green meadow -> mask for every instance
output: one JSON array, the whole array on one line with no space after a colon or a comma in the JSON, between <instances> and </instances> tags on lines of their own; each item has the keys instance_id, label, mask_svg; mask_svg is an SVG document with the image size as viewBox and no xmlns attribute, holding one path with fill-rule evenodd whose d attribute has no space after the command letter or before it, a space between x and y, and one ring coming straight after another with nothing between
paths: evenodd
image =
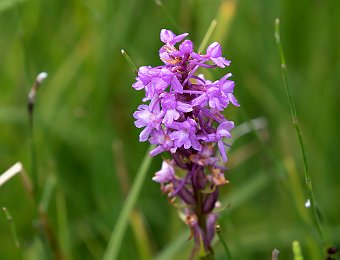
<instances>
[{"instance_id":1,"label":"green meadow","mask_svg":"<svg viewBox=\"0 0 340 260\"><path fill-rule=\"evenodd\" d=\"M161 166L161 156L144 160L150 145L138 141L139 130L134 125L133 113L141 103L144 94L131 88L136 76L120 51L124 49L137 67L145 65L159 66L160 30L166 28L178 34L187 32L198 50L210 26L211 30L206 46L215 41L221 42L224 57L232 61L230 68L211 71L208 77L214 81L230 71L236 84L234 93L240 104L240 108L229 107L224 113L236 126L228 157L226 178L231 182L221 188L220 199L224 208L219 217L220 233L229 247L233 259L270 259L274 248L280 251L278 259L299 259L292 249L292 241L299 241L303 258L312 260L327 259L326 246L340 246L340 173L339 169L340 125L340 2L336 0L274 0L270 1L234 0L175 0L171 1L123 0L61 0L57 1L27 0L0 0L0 175L20 161L23 169L0 186L0 207L8 210L0 210L0 259L104 259L110 259L110 252L114 251L117 259L155 259L159 260L188 259L193 246L188 227L181 221L175 208L171 206L157 183L150 179ZM286 63L288 84L295 107L304 148L305 164L298 136L295 129L282 73L280 56L274 35L276 18L280 18L280 35ZM27 96L38 74L43 71L49 74L38 89L31 122L27 108ZM221 240L216 237L214 243L215 259L227 259ZM305 169L312 182L312 207L305 207L311 194L305 179ZM138 174L146 174L137 180ZM30 182L35 190L30 190Z\"/></svg>"}]
</instances>

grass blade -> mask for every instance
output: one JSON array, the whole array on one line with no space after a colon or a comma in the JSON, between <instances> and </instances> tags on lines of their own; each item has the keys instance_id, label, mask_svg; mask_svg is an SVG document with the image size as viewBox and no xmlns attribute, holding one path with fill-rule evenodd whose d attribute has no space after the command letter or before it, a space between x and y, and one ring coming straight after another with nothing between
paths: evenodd
<instances>
[{"instance_id":1,"label":"grass blade","mask_svg":"<svg viewBox=\"0 0 340 260\"><path fill-rule=\"evenodd\" d=\"M316 228L324 246L326 246L327 242L326 236L323 228L321 224L320 216L319 216L315 201L314 194L312 187L311 177L308 171L308 167L307 161L302 135L297 116L295 105L288 85L287 68L283 50L280 37L280 22L279 18L276 18L275 23L275 38L277 45L281 61L281 66L284 86L288 99L292 120L298 139L303 160L304 174L305 181L308 193L309 198L311 203L311 207L313 211L313 215Z\"/></svg>"},{"instance_id":2,"label":"grass blade","mask_svg":"<svg viewBox=\"0 0 340 260\"><path fill-rule=\"evenodd\" d=\"M108 246L104 255L104 260L112 260L117 259L121 243L130 218L129 217L136 202L139 194L141 190L143 184L150 165L153 158L149 155L152 145L148 150L146 154L138 171L130 192L122 209L119 216L114 229L111 235Z\"/></svg>"},{"instance_id":3,"label":"grass blade","mask_svg":"<svg viewBox=\"0 0 340 260\"><path fill-rule=\"evenodd\" d=\"M229 249L225 241L220 233L221 229L221 228L218 224L216 227L216 232L219 239L222 244L226 254L228 260L231 260L232 259L230 250Z\"/></svg>"},{"instance_id":4,"label":"grass blade","mask_svg":"<svg viewBox=\"0 0 340 260\"><path fill-rule=\"evenodd\" d=\"M17 234L15 224L12 217L10 213L6 207L3 207L2 209L5 214L7 220L10 226L11 232L16 248L20 249L20 243Z\"/></svg>"},{"instance_id":5,"label":"grass blade","mask_svg":"<svg viewBox=\"0 0 340 260\"><path fill-rule=\"evenodd\" d=\"M202 41L198 49L198 53L201 53L205 47L206 47L209 40L211 36L214 31L217 24L217 20L215 19L213 19L207 31L204 36Z\"/></svg>"}]
</instances>

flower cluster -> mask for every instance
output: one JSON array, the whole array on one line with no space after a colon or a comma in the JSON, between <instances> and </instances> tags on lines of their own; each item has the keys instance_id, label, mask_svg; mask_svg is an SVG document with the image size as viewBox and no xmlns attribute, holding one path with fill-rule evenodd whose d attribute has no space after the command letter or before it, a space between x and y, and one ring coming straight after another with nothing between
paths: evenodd
<instances>
[{"instance_id":1,"label":"flower cluster","mask_svg":"<svg viewBox=\"0 0 340 260\"><path fill-rule=\"evenodd\" d=\"M166 151L170 152L171 159L163 162L162 169L155 174L153 180L160 183L163 192L167 194L173 204L177 200L186 205L184 212L186 217L185 221L189 225L196 244L195 250L201 250L202 243L206 252L212 251L211 246L217 214L213 211L217 204L219 187L227 182L224 177L224 167L219 165L219 158L214 156L216 145L223 160L227 162L225 138L231 138L230 130L234 127L234 123L226 119L221 112L230 104L239 105L233 94L235 82L230 80L231 72L218 80L213 82L204 78L203 74L197 74L198 68L205 68L210 69L218 67L223 68L230 65L230 61L222 57L222 50L220 44L215 42L208 46L205 54L195 53L192 41L184 40L188 34L175 35L172 31L163 29L160 34L161 40L164 44L159 51L159 55L164 65L156 67L144 66L139 68L138 75L133 86L136 90L145 90L144 102L133 115L136 120L135 126L142 129L139 137L139 141L148 141L156 147L149 153L153 156ZM176 170L183 169L186 175L181 178L176 175Z\"/></svg>"}]
</instances>

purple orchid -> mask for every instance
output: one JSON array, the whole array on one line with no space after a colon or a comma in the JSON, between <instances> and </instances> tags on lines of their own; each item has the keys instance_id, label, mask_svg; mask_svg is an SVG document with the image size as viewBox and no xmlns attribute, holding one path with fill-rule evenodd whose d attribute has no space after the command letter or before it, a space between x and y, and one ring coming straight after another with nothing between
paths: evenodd
<instances>
[{"instance_id":1,"label":"purple orchid","mask_svg":"<svg viewBox=\"0 0 340 260\"><path fill-rule=\"evenodd\" d=\"M161 170L155 173L155 175L152 179L157 182L161 183L165 183L169 182L174 178L175 174L175 170L172 162L167 161L163 161Z\"/></svg>"},{"instance_id":2,"label":"purple orchid","mask_svg":"<svg viewBox=\"0 0 340 260\"><path fill-rule=\"evenodd\" d=\"M162 191L167 194L171 202L179 201L188 206L183 209L186 217L186 223L190 228L195 244L193 254L200 252L213 253L211 244L218 215L213 211L218 205L219 187L229 182L224 178L225 167L219 164L222 160L227 161L226 149L229 145L225 141L232 136L230 132L234 127L234 123L226 119L222 113L229 105L240 106L233 94L235 83L230 78L231 72L215 82L205 79L203 74L196 75L196 71L200 68L224 68L230 65L230 61L222 57L222 49L220 44L215 42L208 46L205 54L195 53L192 41L184 39L189 35L187 33L176 35L170 30L162 29L160 35L161 40L164 44L159 51L159 55L164 65L156 67L146 66L140 67L133 88L146 91L142 102L150 102L139 106L137 111L133 114L136 127L143 128L139 138L140 141L148 141L156 147L149 154L153 156L165 152L169 152L172 159L163 161L161 170L155 173L153 180L161 184ZM187 172L184 177L179 177L175 174L177 169ZM215 156L216 150L220 156Z\"/></svg>"}]
</instances>

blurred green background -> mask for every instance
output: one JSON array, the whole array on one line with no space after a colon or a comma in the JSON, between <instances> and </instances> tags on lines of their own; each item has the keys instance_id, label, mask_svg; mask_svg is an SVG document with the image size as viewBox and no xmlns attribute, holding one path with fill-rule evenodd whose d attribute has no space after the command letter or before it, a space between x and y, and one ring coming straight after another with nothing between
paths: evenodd
<instances>
[{"instance_id":1,"label":"blurred green background","mask_svg":"<svg viewBox=\"0 0 340 260\"><path fill-rule=\"evenodd\" d=\"M45 70L49 75L38 93L34 121L36 155L39 178L39 198L44 197L48 203L46 213L54 236L64 259L101 259L106 249L109 238L128 191L149 144L138 142L139 129L134 128L132 114L140 103L143 93L135 91L131 86L135 76L121 54L120 49L126 50L137 66L146 65L157 66L161 64L157 54L160 47L159 32L163 27L178 33L188 32L197 49L213 19L219 21L209 42L218 41L223 45L223 55L232 60L232 66L225 70L217 70L209 76L214 80L230 70L236 83L235 94L241 105L239 109L229 108L225 114L238 125L258 117L266 121L256 133L252 132L237 138L229 152L228 173L229 185L223 187L221 199L228 207L220 216L222 233L235 259L270 259L272 250L276 248L281 251L279 259L292 259L291 242L299 239L305 259L323 259L319 237L311 221L310 210L304 207L306 199L301 153L291 119L280 68L280 62L274 37L274 19L281 17L281 36L288 67L288 77L304 138L309 169L323 224L332 242L338 246L340 242L340 209L336 201L340 198L339 152L340 142L337 136L340 132L339 114L340 50L340 4L338 0L275 0L271 1L233 0L202 0L164 1L160 7L155 1L119 0L73 0L69 1L15 0L0 0L0 174L18 161L22 162L27 173L31 176L30 131L26 108L27 94L38 73ZM190 232L159 190L159 185L151 180L154 172L160 168L161 160L160 155L153 160L122 244L118 259L188 259L193 241L186 241ZM21 247L17 249L12 239L10 226L4 214L0 211L0 259L48 259L39 235L35 206L30 199L18 175L0 188L0 207L7 207L13 217ZM225 259L221 243L216 241L215 249L216 259Z\"/></svg>"}]
</instances>

